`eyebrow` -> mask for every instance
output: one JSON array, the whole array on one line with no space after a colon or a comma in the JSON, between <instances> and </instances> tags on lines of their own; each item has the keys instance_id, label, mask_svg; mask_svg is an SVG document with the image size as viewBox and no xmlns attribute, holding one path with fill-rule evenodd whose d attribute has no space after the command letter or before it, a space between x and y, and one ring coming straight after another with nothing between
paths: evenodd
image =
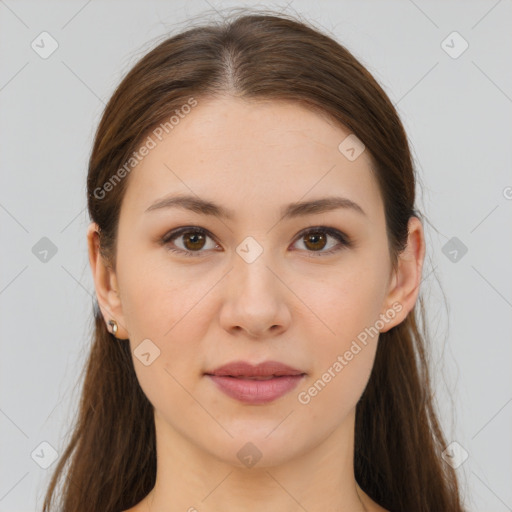
<instances>
[{"instance_id":1,"label":"eyebrow","mask_svg":"<svg viewBox=\"0 0 512 512\"><path fill-rule=\"evenodd\" d=\"M192 211L200 214L233 220L235 216L233 211L215 203L192 195L179 195L161 198L149 206L144 212L148 212L164 208L180 208ZM358 204L347 198L337 196L333 196L313 200L293 203L284 206L281 210L281 219L289 219L312 214L319 214L341 208L351 210L365 216L367 215L362 208Z\"/></svg>"}]
</instances>

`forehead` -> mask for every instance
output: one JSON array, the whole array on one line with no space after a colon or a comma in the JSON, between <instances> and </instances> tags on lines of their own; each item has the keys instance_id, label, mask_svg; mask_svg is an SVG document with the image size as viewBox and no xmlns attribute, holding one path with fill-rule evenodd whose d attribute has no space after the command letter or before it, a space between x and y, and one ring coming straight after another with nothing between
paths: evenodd
<instances>
[{"instance_id":1,"label":"forehead","mask_svg":"<svg viewBox=\"0 0 512 512\"><path fill-rule=\"evenodd\" d=\"M331 195L341 195L359 204L371 219L383 215L379 191L371 169L371 158L366 150L352 162L340 151L339 146L350 134L349 130L335 124L327 118L291 101L248 101L237 98L197 99L197 105L169 129L149 133L154 145L130 173L129 184L123 203L132 209L142 212L157 199L173 193L196 194L202 198L229 205L229 209L242 216L254 216L257 207L277 208L286 203Z\"/></svg>"}]
</instances>

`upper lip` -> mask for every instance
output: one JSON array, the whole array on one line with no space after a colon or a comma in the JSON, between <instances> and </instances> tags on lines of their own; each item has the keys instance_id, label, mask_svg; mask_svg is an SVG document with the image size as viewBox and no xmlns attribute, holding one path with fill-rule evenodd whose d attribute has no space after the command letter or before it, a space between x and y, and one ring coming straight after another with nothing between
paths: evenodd
<instances>
[{"instance_id":1,"label":"upper lip","mask_svg":"<svg viewBox=\"0 0 512 512\"><path fill-rule=\"evenodd\" d=\"M286 376L301 375L305 373L305 372L276 361L266 361L256 365L243 361L234 361L219 367L212 371L205 374L209 375L243 377L257 377L280 376Z\"/></svg>"}]
</instances>

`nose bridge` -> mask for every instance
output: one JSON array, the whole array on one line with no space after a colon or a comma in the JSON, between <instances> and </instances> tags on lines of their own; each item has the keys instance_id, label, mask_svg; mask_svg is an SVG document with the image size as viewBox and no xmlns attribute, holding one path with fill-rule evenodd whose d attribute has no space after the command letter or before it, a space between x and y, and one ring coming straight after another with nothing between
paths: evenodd
<instances>
[{"instance_id":1,"label":"nose bridge","mask_svg":"<svg viewBox=\"0 0 512 512\"><path fill-rule=\"evenodd\" d=\"M247 236L236 248L236 254L234 267L233 271L242 288L251 294L255 293L257 294L261 293L273 295L278 292L275 281L276 277L269 267L275 266L275 262L270 261L271 250L268 246L269 236L263 242L260 237L259 242L254 236ZM268 299L272 298L269 295Z\"/></svg>"},{"instance_id":2,"label":"nose bridge","mask_svg":"<svg viewBox=\"0 0 512 512\"><path fill-rule=\"evenodd\" d=\"M271 261L270 249L264 248L262 243L249 236L236 247L236 252L233 256L233 267L229 274L227 283L228 291L222 314L222 322L227 329L243 329L251 334L266 332L276 325L282 327L289 322L289 315L286 308L283 285L276 276L276 262Z\"/></svg>"}]
</instances>

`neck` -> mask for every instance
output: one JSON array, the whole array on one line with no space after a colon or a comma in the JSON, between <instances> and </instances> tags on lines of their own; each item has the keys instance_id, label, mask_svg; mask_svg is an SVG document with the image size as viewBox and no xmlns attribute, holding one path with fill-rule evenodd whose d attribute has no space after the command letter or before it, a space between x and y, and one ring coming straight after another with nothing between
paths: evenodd
<instances>
[{"instance_id":1,"label":"neck","mask_svg":"<svg viewBox=\"0 0 512 512\"><path fill-rule=\"evenodd\" d=\"M157 442L157 476L154 488L145 500L147 506L142 509L151 512L181 512L241 510L245 512L258 512L262 510L278 510L284 512L293 512L334 510L338 512L368 512L361 498L362 491L357 484L353 471L353 446L355 410L337 430L312 449L300 451L290 441L286 452L279 446L270 443L264 447L260 445L262 456L259 462L250 467L242 467L236 455L231 462L228 457L229 451L235 454L248 442L244 439L231 439L232 450L225 450L225 457L220 459L208 450L191 443L189 439L174 430L156 414L155 419ZM295 456L289 457L292 450Z\"/></svg>"}]
</instances>

